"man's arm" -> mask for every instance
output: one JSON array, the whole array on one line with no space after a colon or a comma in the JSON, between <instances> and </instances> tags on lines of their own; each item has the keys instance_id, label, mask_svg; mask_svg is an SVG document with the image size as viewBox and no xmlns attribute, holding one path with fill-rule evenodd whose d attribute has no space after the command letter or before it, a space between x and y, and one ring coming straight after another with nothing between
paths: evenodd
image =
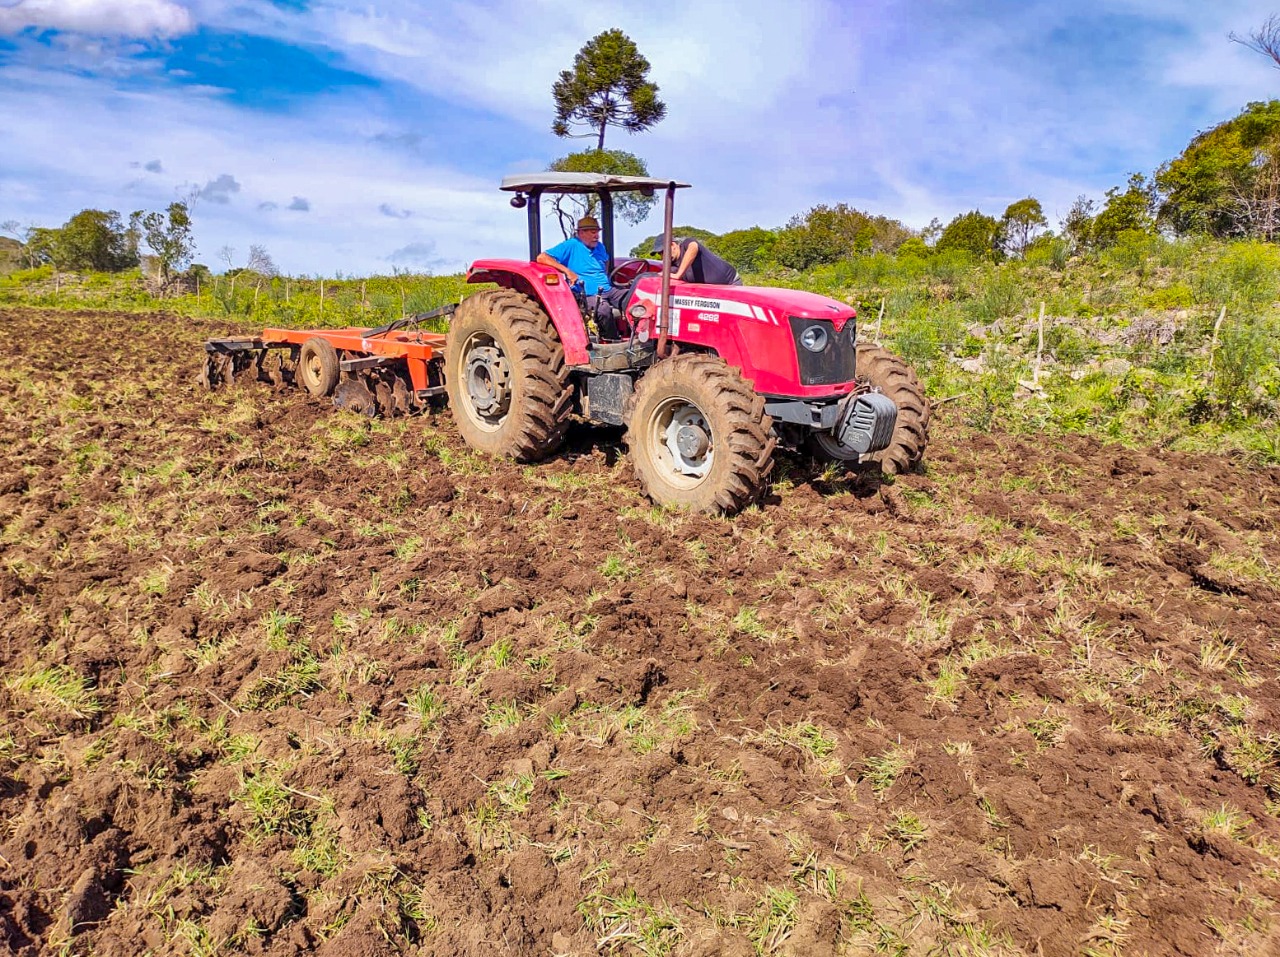
<instances>
[{"instance_id":1,"label":"man's arm","mask_svg":"<svg viewBox=\"0 0 1280 957\"><path fill-rule=\"evenodd\" d=\"M671 277L675 280L681 280L692 264L698 255L699 247L696 241L690 241L685 248L679 265Z\"/></svg>"},{"instance_id":2,"label":"man's arm","mask_svg":"<svg viewBox=\"0 0 1280 957\"><path fill-rule=\"evenodd\" d=\"M570 285L577 284L579 277L568 266L561 263L545 252L538 254L536 261L538 263L555 269L563 273Z\"/></svg>"}]
</instances>

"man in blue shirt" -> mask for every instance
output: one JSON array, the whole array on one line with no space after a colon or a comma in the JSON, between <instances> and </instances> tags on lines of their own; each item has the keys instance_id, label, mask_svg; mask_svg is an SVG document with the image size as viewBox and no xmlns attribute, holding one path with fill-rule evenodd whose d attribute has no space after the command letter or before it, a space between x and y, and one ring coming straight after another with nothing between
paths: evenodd
<instances>
[{"instance_id":1,"label":"man in blue shirt","mask_svg":"<svg viewBox=\"0 0 1280 957\"><path fill-rule=\"evenodd\" d=\"M609 295L614 292L609 279L609 254L599 239L600 225L593 216L584 216L578 222L576 235L538 255L536 262L562 272L571 286L581 283L587 299L588 312L596 318L602 339L618 339L618 325L613 313L614 304Z\"/></svg>"}]
</instances>

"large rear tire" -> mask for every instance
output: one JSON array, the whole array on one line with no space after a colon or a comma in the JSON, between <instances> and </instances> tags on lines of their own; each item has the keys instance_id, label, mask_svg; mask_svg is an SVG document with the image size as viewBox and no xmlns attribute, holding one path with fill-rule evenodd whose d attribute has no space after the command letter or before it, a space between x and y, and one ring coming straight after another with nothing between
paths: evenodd
<instances>
[{"instance_id":1,"label":"large rear tire","mask_svg":"<svg viewBox=\"0 0 1280 957\"><path fill-rule=\"evenodd\" d=\"M445 379L450 404L457 427L467 444L488 454L528 463L553 453L561 445L571 408L572 393L562 344L545 312L529 297L510 289L484 290L464 300L453 315L446 344Z\"/></svg>"},{"instance_id":2,"label":"large rear tire","mask_svg":"<svg viewBox=\"0 0 1280 957\"><path fill-rule=\"evenodd\" d=\"M877 463L885 474L900 474L914 469L921 462L928 443L928 432L931 410L922 385L912 368L898 356L878 346L868 343L858 343L856 355L857 377L880 391L896 404L898 411L895 429L889 446L883 450L861 457L861 463Z\"/></svg>"},{"instance_id":3,"label":"large rear tire","mask_svg":"<svg viewBox=\"0 0 1280 957\"><path fill-rule=\"evenodd\" d=\"M710 513L735 513L755 501L767 488L776 440L771 434L772 420L764 411L764 400L736 371L716 356L692 354L678 356L658 363L639 380L626 417L626 440L638 479L645 493L655 502Z\"/></svg>"}]
</instances>

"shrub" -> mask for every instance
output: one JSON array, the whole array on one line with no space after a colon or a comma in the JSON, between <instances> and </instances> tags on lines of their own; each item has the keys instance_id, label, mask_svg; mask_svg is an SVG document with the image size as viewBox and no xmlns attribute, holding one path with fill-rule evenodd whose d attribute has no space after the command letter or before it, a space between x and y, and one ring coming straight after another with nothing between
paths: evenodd
<instances>
[{"instance_id":1,"label":"shrub","mask_svg":"<svg viewBox=\"0 0 1280 957\"><path fill-rule=\"evenodd\" d=\"M971 301L970 308L971 316L975 321L988 324L1005 317L1015 315L1024 305L1026 298L1025 292L1017 278L1010 270L996 269L989 273L983 283L977 296Z\"/></svg>"},{"instance_id":2,"label":"shrub","mask_svg":"<svg viewBox=\"0 0 1280 957\"><path fill-rule=\"evenodd\" d=\"M1280 250L1271 244L1250 241L1234 243L1228 247L1222 256L1209 260L1196 274L1193 280L1198 300L1218 305L1227 305L1248 312L1275 301L1280 292Z\"/></svg>"},{"instance_id":3,"label":"shrub","mask_svg":"<svg viewBox=\"0 0 1280 957\"><path fill-rule=\"evenodd\" d=\"M1192 307L1195 303L1195 295L1192 289L1184 283L1175 283L1169 286L1153 290L1146 294L1141 301L1141 305L1146 309L1159 310L1167 310Z\"/></svg>"},{"instance_id":4,"label":"shrub","mask_svg":"<svg viewBox=\"0 0 1280 957\"><path fill-rule=\"evenodd\" d=\"M1274 365L1278 357L1274 345L1277 330L1260 323L1245 323L1226 326L1221 333L1218 348L1214 356L1214 374L1212 378L1212 393L1221 414L1228 419L1238 419L1253 413L1264 411L1264 397L1260 391L1264 372Z\"/></svg>"}]
</instances>

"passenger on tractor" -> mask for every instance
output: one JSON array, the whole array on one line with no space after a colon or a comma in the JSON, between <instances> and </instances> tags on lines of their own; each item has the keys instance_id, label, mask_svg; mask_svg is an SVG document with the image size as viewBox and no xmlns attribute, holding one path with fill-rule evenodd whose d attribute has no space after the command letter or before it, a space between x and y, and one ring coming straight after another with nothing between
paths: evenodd
<instances>
[{"instance_id":1,"label":"passenger on tractor","mask_svg":"<svg viewBox=\"0 0 1280 957\"><path fill-rule=\"evenodd\" d=\"M613 287L609 279L609 253L599 240L600 224L593 216L584 216L578 221L576 235L538 255L536 262L562 272L572 287L581 286L587 305L585 319L595 318L602 339L615 340L620 338L618 318L621 314L629 290L625 287Z\"/></svg>"},{"instance_id":2,"label":"passenger on tractor","mask_svg":"<svg viewBox=\"0 0 1280 957\"><path fill-rule=\"evenodd\" d=\"M672 267L672 279L687 282L726 285L744 285L734 267L693 239L673 237L670 252ZM657 237L652 251L655 256L661 257L663 253L663 237Z\"/></svg>"}]
</instances>

